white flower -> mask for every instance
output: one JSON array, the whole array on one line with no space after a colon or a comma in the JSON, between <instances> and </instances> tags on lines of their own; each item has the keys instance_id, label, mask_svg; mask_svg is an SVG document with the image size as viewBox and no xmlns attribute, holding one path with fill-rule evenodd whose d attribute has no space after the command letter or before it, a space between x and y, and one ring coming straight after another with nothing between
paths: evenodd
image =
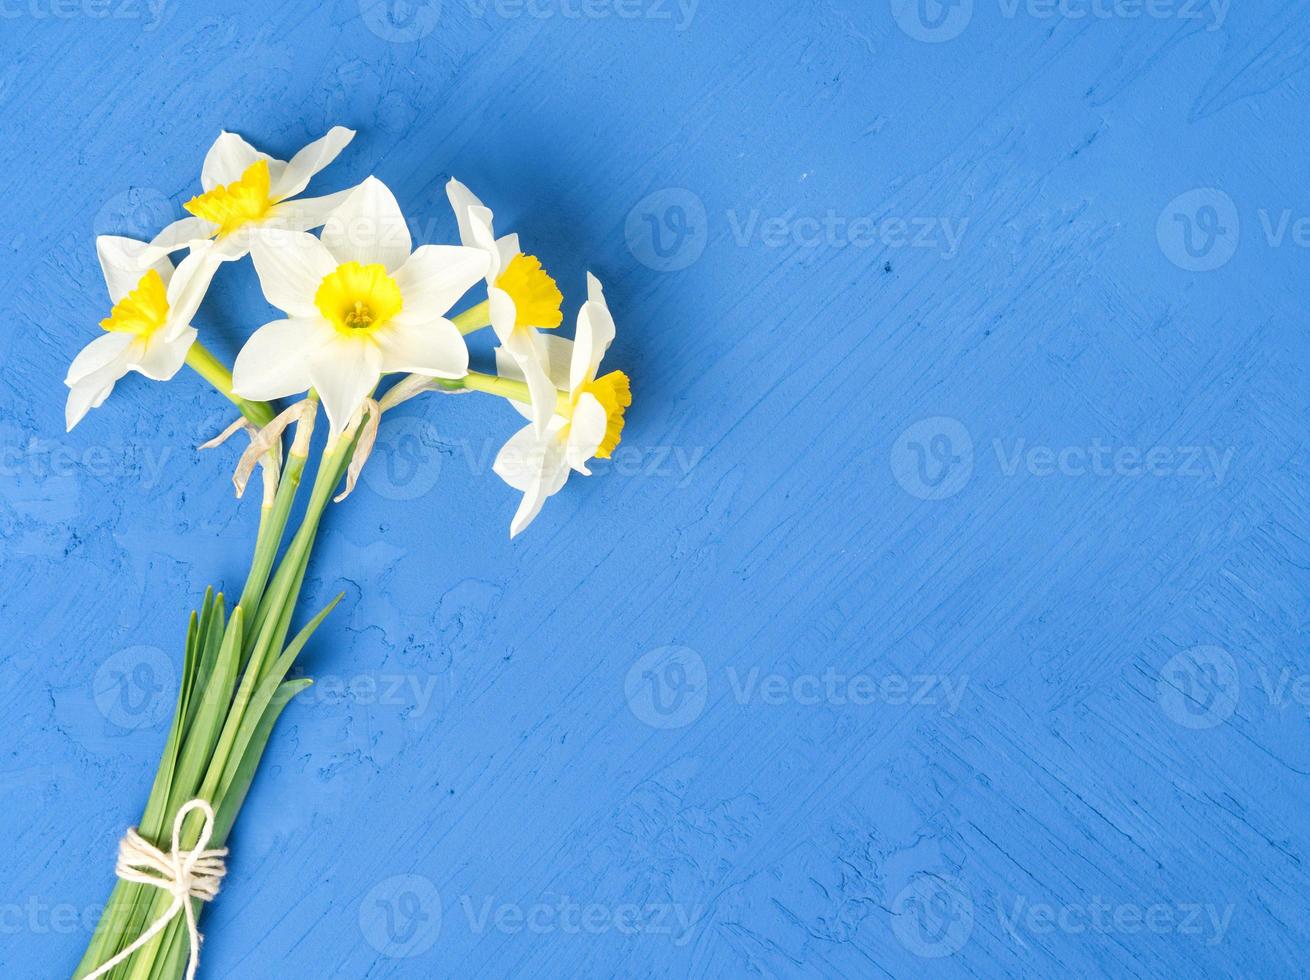
<instances>
[{"instance_id":1,"label":"white flower","mask_svg":"<svg viewBox=\"0 0 1310 980\"><path fill-rule=\"evenodd\" d=\"M132 370L158 381L170 380L181 368L198 332L189 324L204 297L218 264L207 244L193 251L176 269L166 256L148 265L143 264L144 243L116 236L100 236L97 240L97 252L113 306L110 316L100 322L106 333L89 344L73 360L64 383L71 388L66 407L66 425L70 431L92 408L99 407L112 391L117 381Z\"/></svg>"},{"instance_id":2,"label":"white flower","mask_svg":"<svg viewBox=\"0 0 1310 980\"><path fill-rule=\"evenodd\" d=\"M394 196L383 183L371 176L328 218L320 239L306 233L284 234L274 243L255 238L251 253L266 299L289 317L263 325L247 340L234 365L234 390L244 397L257 400L280 398L315 388L324 402L334 435L342 432L386 372L405 372L458 380L467 374L469 352L459 331L444 315L486 273L487 257L479 250L455 246L424 245L411 253L411 237Z\"/></svg>"},{"instance_id":3,"label":"white flower","mask_svg":"<svg viewBox=\"0 0 1310 980\"><path fill-rule=\"evenodd\" d=\"M546 357L540 366L559 393L543 433L532 424L519 431L504 445L494 464L495 473L524 495L511 526L511 538L522 532L539 514L545 501L563 487L571 470L590 476L587 464L593 457L608 458L621 439L625 411L631 403L629 379L619 370L598 378L600 362L615 336L615 326L598 279L588 274L589 299L580 311L575 342L551 336L540 338ZM517 359L497 351L498 370L502 376L522 378ZM524 417L532 418L532 413L511 401Z\"/></svg>"},{"instance_id":4,"label":"white flower","mask_svg":"<svg viewBox=\"0 0 1310 980\"><path fill-rule=\"evenodd\" d=\"M536 257L522 253L518 235L495 238L493 213L464 185L453 178L447 185L447 193L456 215L462 244L485 251L489 260L487 279L491 324L501 345L517 361L520 376L527 382L532 399L532 418L539 434L544 434L554 409L556 392L543 368L549 357L539 330L554 329L562 323L561 305L563 298L555 282L545 271Z\"/></svg>"},{"instance_id":5,"label":"white flower","mask_svg":"<svg viewBox=\"0 0 1310 980\"><path fill-rule=\"evenodd\" d=\"M313 176L328 166L353 139L354 130L334 126L325 136L299 150L288 163L258 151L238 135L223 131L210 149L202 166L201 183L204 193L183 205L193 216L171 223L150 243L144 259L148 261L213 238L215 256L225 260L239 259L248 253L254 241L271 234L306 231L321 226L332 211L339 207L351 192L347 190L323 197L290 200L305 189Z\"/></svg>"}]
</instances>

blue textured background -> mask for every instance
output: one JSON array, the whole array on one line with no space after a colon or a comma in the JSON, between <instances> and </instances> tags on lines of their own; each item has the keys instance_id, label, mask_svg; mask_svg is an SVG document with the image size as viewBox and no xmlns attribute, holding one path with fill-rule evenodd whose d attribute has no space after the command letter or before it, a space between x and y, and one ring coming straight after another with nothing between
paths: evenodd
<instances>
[{"instance_id":1,"label":"blue textured background","mask_svg":"<svg viewBox=\"0 0 1310 980\"><path fill-rule=\"evenodd\" d=\"M310 597L348 595L303 662L320 683L286 713L234 840L233 875L205 922L207 977L1301 976L1308 936L1308 495L1306 91L1310 22L1295 2L1044 0L756 0L533 0L532 5L455 1L390 11L367 0L145 5L145 0L0 0L0 463L0 630L0 958L6 978L67 975L109 890L116 838L139 813L162 742L186 615L208 583L240 584L255 506L231 499L232 451L194 452L231 414L188 373L166 388L134 377L70 436L62 433L63 370L107 310L92 234L151 235L196 191L202 154L225 126L283 158L337 122L360 135L314 190L337 190L373 172L389 183L427 242L455 235L442 184L457 173L557 272L575 310L587 267L604 278L621 331L609 362L635 378L626 456L560 494L520 542L506 540L515 498L487 469L518 418L483 396L416 401L398 412L360 492L328 518ZM198 324L224 356L270 315L248 264L224 270Z\"/></svg>"}]
</instances>

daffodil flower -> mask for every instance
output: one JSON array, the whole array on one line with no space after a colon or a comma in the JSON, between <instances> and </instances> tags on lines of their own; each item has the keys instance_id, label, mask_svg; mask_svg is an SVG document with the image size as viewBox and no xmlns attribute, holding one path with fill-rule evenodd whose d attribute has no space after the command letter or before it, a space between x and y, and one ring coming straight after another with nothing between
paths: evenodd
<instances>
[{"instance_id":1,"label":"daffodil flower","mask_svg":"<svg viewBox=\"0 0 1310 980\"><path fill-rule=\"evenodd\" d=\"M544 434L531 424L512 436L499 453L493 467L498 476L524 495L511 526L511 537L517 536L538 516L546 500L563 487L571 470L590 476L587 463L593 458L609 458L621 439L625 412L632 402L629 379L623 372L617 371L598 377L600 362L615 336L615 326L598 279L588 274L589 298L579 315L575 342L551 336L540 338L547 358L540 366L558 392ZM496 351L500 377L524 379L517 359ZM532 418L532 411L511 400L523 416Z\"/></svg>"},{"instance_id":2,"label":"daffodil flower","mask_svg":"<svg viewBox=\"0 0 1310 980\"><path fill-rule=\"evenodd\" d=\"M202 166L201 183L204 192L183 205L192 216L170 224L150 243L144 257L149 263L166 254L213 239L215 258L233 260L246 256L255 240L280 233L305 231L322 226L330 214L346 200L349 190L321 197L291 200L305 189L313 176L328 166L353 139L354 130L334 126L326 135L304 147L288 162L277 160L257 150L238 135L223 131L210 149Z\"/></svg>"},{"instance_id":3,"label":"daffodil flower","mask_svg":"<svg viewBox=\"0 0 1310 980\"><path fill-rule=\"evenodd\" d=\"M100 407L122 377L132 370L159 382L169 380L180 370L198 334L190 323L207 290L218 264L205 246L192 252L176 269L166 256L143 268L144 243L116 236L100 236L97 240L97 252L113 306L111 314L99 323L106 333L89 343L72 362L64 382L70 389L66 407L66 424L69 431L93 408Z\"/></svg>"},{"instance_id":4,"label":"daffodil flower","mask_svg":"<svg viewBox=\"0 0 1310 980\"><path fill-rule=\"evenodd\" d=\"M251 253L266 299L288 315L256 330L239 353L234 368L234 391L248 399L269 400L315 389L324 403L334 436L342 433L386 372L409 372L435 378L458 379L467 375L468 353L462 334L444 315L486 273L487 257L480 250L456 246L424 245L413 251L411 237L394 196L382 182L370 176L326 222L321 240L308 233L283 234L274 244L255 238Z\"/></svg>"},{"instance_id":5,"label":"daffodil flower","mask_svg":"<svg viewBox=\"0 0 1310 980\"><path fill-rule=\"evenodd\" d=\"M523 253L516 233L496 239L493 213L464 185L453 178L447 185L447 193L456 215L462 244L480 249L487 254L489 262L487 274L489 318L500 344L519 364L519 373L527 383L532 396L532 418L539 434L544 434L555 407L556 391L543 368L549 357L538 330L554 330L561 325L563 297L556 283L546 272L537 258Z\"/></svg>"}]
</instances>

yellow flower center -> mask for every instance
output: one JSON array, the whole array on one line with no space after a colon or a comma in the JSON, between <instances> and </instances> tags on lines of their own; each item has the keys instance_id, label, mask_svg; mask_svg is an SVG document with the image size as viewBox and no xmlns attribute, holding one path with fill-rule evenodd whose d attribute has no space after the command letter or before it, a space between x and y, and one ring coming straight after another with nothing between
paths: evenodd
<instances>
[{"instance_id":1,"label":"yellow flower center","mask_svg":"<svg viewBox=\"0 0 1310 980\"><path fill-rule=\"evenodd\" d=\"M225 237L249 222L263 219L273 204L270 198L270 175L267 161L261 159L246 169L238 181L218 187L187 202L184 207L190 214L220 226L216 237Z\"/></svg>"},{"instance_id":2,"label":"yellow flower center","mask_svg":"<svg viewBox=\"0 0 1310 980\"><path fill-rule=\"evenodd\" d=\"M625 411L632 403L630 380L622 371L616 371L580 386L572 396L568 411L570 419L582 394L589 393L601 404L607 414L607 426L605 435L595 453L596 458L608 459L620 441L625 422Z\"/></svg>"},{"instance_id":3,"label":"yellow flower center","mask_svg":"<svg viewBox=\"0 0 1310 980\"><path fill-rule=\"evenodd\" d=\"M141 279L136 288L126 295L112 308L111 315L100 322L101 327L107 331L131 333L146 340L168 320L169 306L166 287L158 271L150 268Z\"/></svg>"},{"instance_id":4,"label":"yellow flower center","mask_svg":"<svg viewBox=\"0 0 1310 980\"><path fill-rule=\"evenodd\" d=\"M371 332L384 325L400 312L403 306L402 294L395 281L381 264L364 265L353 261L339 266L335 271L324 278L315 295L315 304L326 320L344 334L358 336L361 331Z\"/></svg>"},{"instance_id":5,"label":"yellow flower center","mask_svg":"<svg viewBox=\"0 0 1310 980\"><path fill-rule=\"evenodd\" d=\"M510 295L516 306L516 328L554 329L560 326L563 320L561 309L563 297L554 280L546 273L538 259L532 255L518 254L496 280L496 286Z\"/></svg>"}]
</instances>

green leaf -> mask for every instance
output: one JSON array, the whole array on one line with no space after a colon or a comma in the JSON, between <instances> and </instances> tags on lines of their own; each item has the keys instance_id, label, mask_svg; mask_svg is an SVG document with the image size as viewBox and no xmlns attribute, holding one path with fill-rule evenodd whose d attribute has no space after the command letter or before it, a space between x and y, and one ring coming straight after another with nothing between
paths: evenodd
<instances>
[{"instance_id":1,"label":"green leaf","mask_svg":"<svg viewBox=\"0 0 1310 980\"><path fill-rule=\"evenodd\" d=\"M247 749L288 671L315 631L344 597L341 592L301 630L259 683L242 718L240 727L228 758L217 795L220 800L226 798L239 770Z\"/></svg>"},{"instance_id":2,"label":"green leaf","mask_svg":"<svg viewBox=\"0 0 1310 980\"><path fill-rule=\"evenodd\" d=\"M261 716L238 766L217 811L214 835L214 848L224 846L233 824L243 804L278 717L293 697L313 683L312 679L302 678L283 682L278 688L268 708Z\"/></svg>"}]
</instances>

